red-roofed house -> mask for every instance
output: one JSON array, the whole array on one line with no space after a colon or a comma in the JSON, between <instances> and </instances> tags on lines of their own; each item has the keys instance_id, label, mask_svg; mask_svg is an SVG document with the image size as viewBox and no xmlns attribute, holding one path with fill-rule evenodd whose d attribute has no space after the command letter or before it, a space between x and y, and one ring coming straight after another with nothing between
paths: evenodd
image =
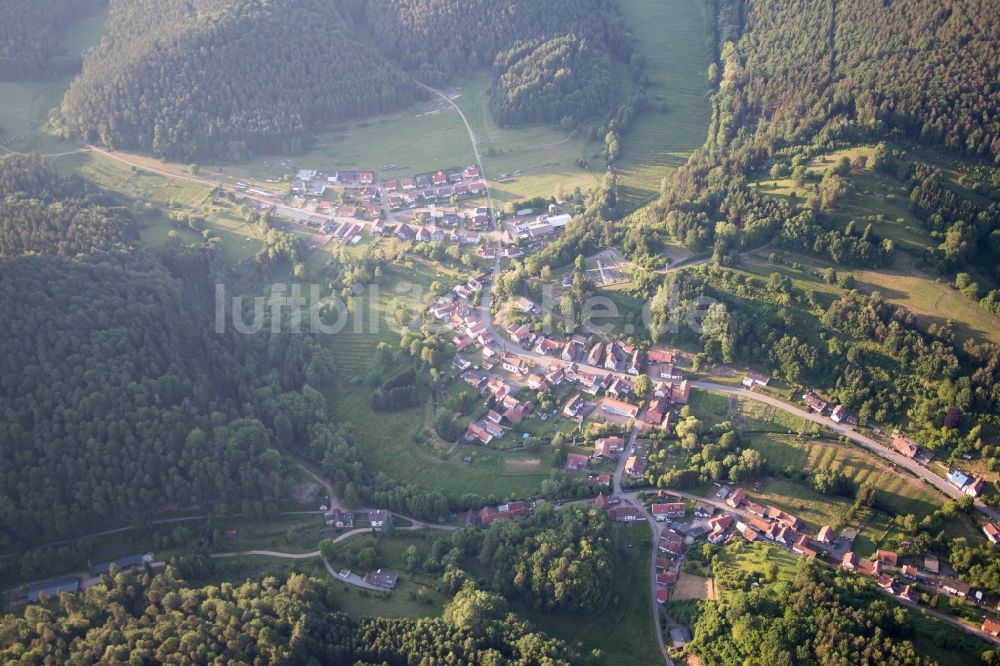
<instances>
[{"instance_id":1,"label":"red-roofed house","mask_svg":"<svg viewBox=\"0 0 1000 666\"><path fill-rule=\"evenodd\" d=\"M589 461L589 457L582 454L572 453L568 453L566 459L565 468L569 470L578 470L585 469Z\"/></svg>"},{"instance_id":2,"label":"red-roofed house","mask_svg":"<svg viewBox=\"0 0 1000 666\"><path fill-rule=\"evenodd\" d=\"M654 503L651 507L651 512L657 521L664 521L670 518L684 517L686 511L686 507L684 503Z\"/></svg>"},{"instance_id":3,"label":"red-roofed house","mask_svg":"<svg viewBox=\"0 0 1000 666\"><path fill-rule=\"evenodd\" d=\"M912 459L916 457L918 450L918 448L916 444L907 438L903 437L896 437L892 439L892 445L895 450L908 458Z\"/></svg>"}]
</instances>

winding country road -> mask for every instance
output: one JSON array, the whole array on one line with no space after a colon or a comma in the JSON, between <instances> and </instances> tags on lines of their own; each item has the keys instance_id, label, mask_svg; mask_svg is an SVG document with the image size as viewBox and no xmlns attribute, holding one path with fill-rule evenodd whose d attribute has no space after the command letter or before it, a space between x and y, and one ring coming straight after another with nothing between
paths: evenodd
<instances>
[{"instance_id":1,"label":"winding country road","mask_svg":"<svg viewBox=\"0 0 1000 666\"><path fill-rule=\"evenodd\" d=\"M872 438L858 432L851 427L836 423L830 419L802 409L771 396L749 390L706 381L692 381L691 385L695 388L733 395L764 403L794 415L822 425L843 436L865 449L912 473L916 477L933 486L947 496L956 499L963 497L964 493L945 479L910 459L881 444ZM1000 513L995 509L977 501L974 507L994 521L1000 519Z\"/></svg>"}]
</instances>

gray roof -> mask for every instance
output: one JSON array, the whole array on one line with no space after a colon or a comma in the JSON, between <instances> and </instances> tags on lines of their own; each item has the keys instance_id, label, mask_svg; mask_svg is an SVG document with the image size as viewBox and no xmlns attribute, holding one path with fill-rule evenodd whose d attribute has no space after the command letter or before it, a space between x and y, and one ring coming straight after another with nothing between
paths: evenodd
<instances>
[{"instance_id":1,"label":"gray roof","mask_svg":"<svg viewBox=\"0 0 1000 666\"><path fill-rule=\"evenodd\" d=\"M75 592L79 590L79 579L75 577L69 577L61 579L37 582L29 585L27 595L29 601L38 602L41 594L51 597L55 596L62 592Z\"/></svg>"}]
</instances>

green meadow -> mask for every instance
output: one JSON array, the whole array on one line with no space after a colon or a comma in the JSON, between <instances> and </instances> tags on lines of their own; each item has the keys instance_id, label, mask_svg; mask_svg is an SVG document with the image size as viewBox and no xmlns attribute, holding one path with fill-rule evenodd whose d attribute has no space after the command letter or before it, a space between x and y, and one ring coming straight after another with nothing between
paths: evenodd
<instances>
[{"instance_id":1,"label":"green meadow","mask_svg":"<svg viewBox=\"0 0 1000 666\"><path fill-rule=\"evenodd\" d=\"M637 208L659 196L663 179L674 169L685 163L691 153L705 143L710 115L708 71L713 17L707 3L696 0L620 0L619 5L629 27L637 38L637 50L645 58L647 71L651 81L647 91L653 107L640 114L622 140L622 155L617 167L620 178L620 199L631 208Z\"/></svg>"}]
</instances>

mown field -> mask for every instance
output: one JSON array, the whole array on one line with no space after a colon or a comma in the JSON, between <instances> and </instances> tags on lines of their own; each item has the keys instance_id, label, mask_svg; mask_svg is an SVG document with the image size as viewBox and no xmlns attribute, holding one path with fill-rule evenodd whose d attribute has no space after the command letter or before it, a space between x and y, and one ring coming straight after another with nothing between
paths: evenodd
<instances>
[{"instance_id":1,"label":"mown field","mask_svg":"<svg viewBox=\"0 0 1000 666\"><path fill-rule=\"evenodd\" d=\"M705 142L709 118L707 70L709 62L712 16L707 4L698 0L620 0L619 6L637 39L637 51L645 57L651 82L648 91L649 99L666 105L666 113L653 107L641 114L622 139L622 156L618 164L621 185L620 200L635 209L659 196L662 181L671 170L683 164L691 153Z\"/></svg>"},{"instance_id":2,"label":"mown field","mask_svg":"<svg viewBox=\"0 0 1000 666\"><path fill-rule=\"evenodd\" d=\"M924 325L934 322L942 324L950 320L955 323L956 332L960 339L975 339L1000 343L1000 320L948 284L915 268L912 259L905 255L898 257L896 268L871 270L839 266L816 257L779 250L768 250L767 254L773 251L781 260L780 264L770 262L760 253L745 255L741 266L735 270L763 277L775 272L789 277L796 288L816 291L826 303L838 297L842 290L836 286L823 282L818 275L824 268L833 267L840 273L847 272L854 276L855 288L865 293L879 292L885 300L911 310Z\"/></svg>"},{"instance_id":3,"label":"mown field","mask_svg":"<svg viewBox=\"0 0 1000 666\"><path fill-rule=\"evenodd\" d=\"M537 125L520 128L502 128L495 123L488 109L488 91L490 83L488 73L484 71L454 87L455 103L459 105L473 129L495 200L502 204L537 196L548 197L561 193L569 195L577 185L585 192L598 183L604 172L603 143L588 141L586 125L571 134L546 125ZM503 174L510 174L510 179L503 182L496 182ZM590 167L585 170L577 163L582 158Z\"/></svg>"},{"instance_id":4,"label":"mown field","mask_svg":"<svg viewBox=\"0 0 1000 666\"><path fill-rule=\"evenodd\" d=\"M840 470L857 486L867 482L878 488L879 504L896 513L904 514L911 513L920 518L930 513L943 502L943 497L916 481L902 476L890 469L888 465L845 444L800 439L796 437L773 434L758 434L751 438L750 445L761 452L770 468L778 470L790 468L807 474L822 469Z\"/></svg>"}]
</instances>

